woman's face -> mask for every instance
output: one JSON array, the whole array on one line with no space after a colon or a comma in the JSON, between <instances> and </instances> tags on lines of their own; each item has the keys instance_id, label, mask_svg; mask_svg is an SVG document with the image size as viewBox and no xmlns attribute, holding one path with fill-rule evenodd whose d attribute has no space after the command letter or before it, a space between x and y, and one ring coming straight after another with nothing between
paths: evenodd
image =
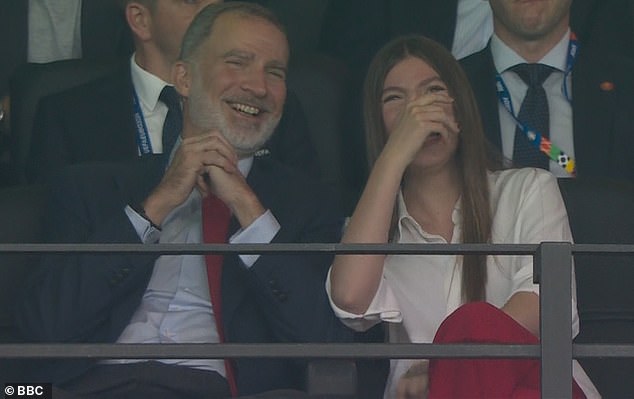
<instances>
[{"instance_id":1,"label":"woman's face","mask_svg":"<svg viewBox=\"0 0 634 399\"><path fill-rule=\"evenodd\" d=\"M420 134L415 132L426 129L434 132L430 134L423 134L424 140L413 163L420 165L429 165L452 160L458 145L458 133L456 126L453 102L438 101L419 107L422 112L418 112L416 116L409 115L410 121L405 120L412 111L407 105L414 102L421 104L427 104L425 98L435 94L449 96L448 88L437 72L428 64L419 58L410 56L404 59L394 66L387 75L384 82L382 95L380 99L385 130L388 136L397 131L401 134ZM431 113L438 114L438 108L442 114L440 126L437 122L439 118Z\"/></svg>"}]
</instances>

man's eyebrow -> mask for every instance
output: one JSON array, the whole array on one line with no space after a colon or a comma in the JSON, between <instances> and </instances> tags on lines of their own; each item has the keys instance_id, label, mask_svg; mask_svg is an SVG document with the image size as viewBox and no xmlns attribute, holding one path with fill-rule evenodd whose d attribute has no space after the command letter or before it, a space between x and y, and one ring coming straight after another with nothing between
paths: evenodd
<instances>
[{"instance_id":1,"label":"man's eyebrow","mask_svg":"<svg viewBox=\"0 0 634 399\"><path fill-rule=\"evenodd\" d=\"M236 57L242 58L245 59L252 59L256 56L253 53L242 50L235 49L231 49L223 54L223 58Z\"/></svg>"},{"instance_id":2,"label":"man's eyebrow","mask_svg":"<svg viewBox=\"0 0 634 399\"><path fill-rule=\"evenodd\" d=\"M255 54L251 52L243 50L235 49L231 49L223 54L223 58L233 57L237 57L251 60L255 58ZM268 68L269 67L287 69L286 63L280 60L272 60L267 63Z\"/></svg>"}]
</instances>

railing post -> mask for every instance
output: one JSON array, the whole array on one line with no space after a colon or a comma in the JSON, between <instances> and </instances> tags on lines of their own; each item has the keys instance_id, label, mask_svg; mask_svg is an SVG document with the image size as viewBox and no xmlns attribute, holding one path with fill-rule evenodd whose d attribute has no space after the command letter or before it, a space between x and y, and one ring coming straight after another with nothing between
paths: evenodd
<instances>
[{"instance_id":1,"label":"railing post","mask_svg":"<svg viewBox=\"0 0 634 399\"><path fill-rule=\"evenodd\" d=\"M572 295L571 287L572 261L571 243L563 242L548 242L540 245L534 258L534 272L540 285L540 334L541 356L541 398L554 399L572 398L572 305L571 301Z\"/></svg>"}]
</instances>

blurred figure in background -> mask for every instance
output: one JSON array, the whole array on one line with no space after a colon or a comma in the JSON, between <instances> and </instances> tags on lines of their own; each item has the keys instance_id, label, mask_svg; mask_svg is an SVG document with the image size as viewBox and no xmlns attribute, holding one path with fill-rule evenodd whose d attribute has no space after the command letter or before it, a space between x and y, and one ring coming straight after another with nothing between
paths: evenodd
<instances>
[{"instance_id":1,"label":"blurred figure in background","mask_svg":"<svg viewBox=\"0 0 634 399\"><path fill-rule=\"evenodd\" d=\"M586 176L609 176L634 180L634 164L628 160L634 148L634 118L631 111L634 107L634 61L625 44L618 53L605 43L610 27L607 21L597 20L592 28L578 35L571 27L571 10L578 0L552 0L533 2L489 0L494 18L494 34L487 48L460 61L469 77L477 99L487 137L515 165L540 167L549 170L559 177ZM615 3L607 1L605 7Z\"/></svg>"}]
</instances>

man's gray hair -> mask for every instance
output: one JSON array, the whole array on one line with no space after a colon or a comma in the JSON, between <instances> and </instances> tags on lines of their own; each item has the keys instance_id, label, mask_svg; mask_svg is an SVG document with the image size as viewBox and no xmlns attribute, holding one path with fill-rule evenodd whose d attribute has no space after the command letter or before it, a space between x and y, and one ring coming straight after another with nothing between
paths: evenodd
<instances>
[{"instance_id":1,"label":"man's gray hair","mask_svg":"<svg viewBox=\"0 0 634 399\"><path fill-rule=\"evenodd\" d=\"M284 27L273 12L264 7L257 4L238 1L208 5L196 15L186 32L183 39L179 59L188 62L193 61L201 46L211 34L215 22L220 15L227 13L235 13L242 16L249 17L256 17L264 19L277 27L286 36L286 31Z\"/></svg>"}]
</instances>

